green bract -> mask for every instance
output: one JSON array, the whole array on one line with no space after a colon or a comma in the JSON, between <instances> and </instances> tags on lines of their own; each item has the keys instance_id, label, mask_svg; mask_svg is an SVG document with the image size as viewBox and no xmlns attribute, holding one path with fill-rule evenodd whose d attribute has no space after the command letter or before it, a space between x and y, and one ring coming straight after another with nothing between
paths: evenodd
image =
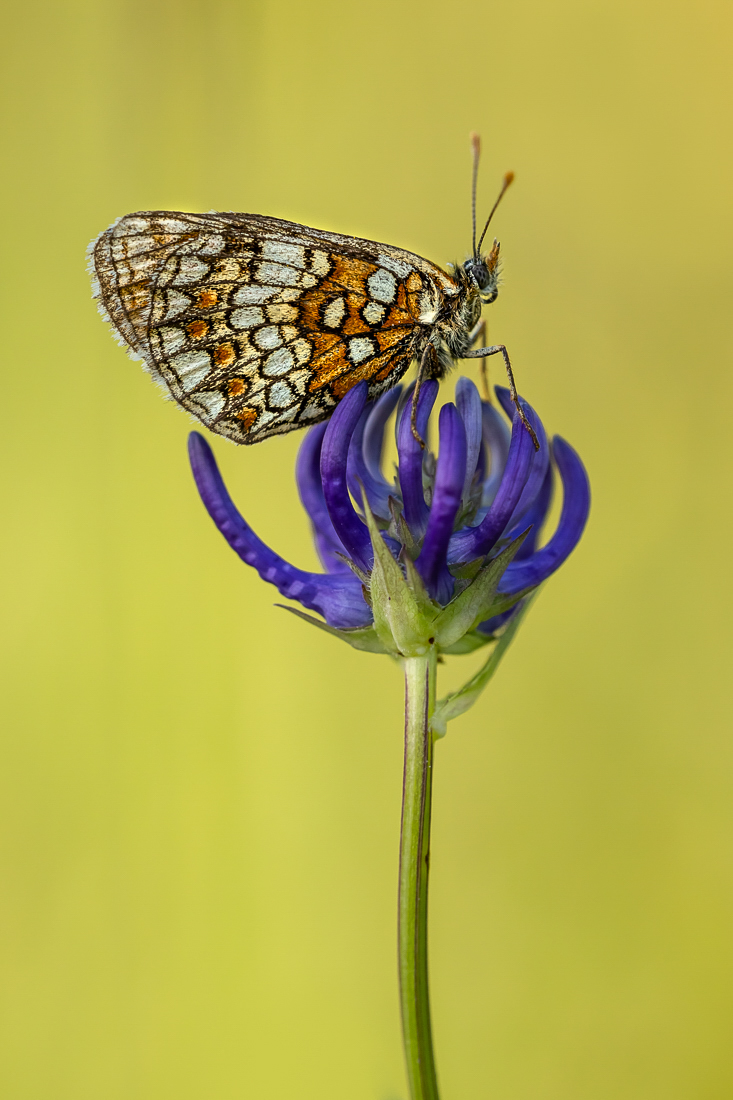
<instances>
[{"instance_id":1,"label":"green bract","mask_svg":"<svg viewBox=\"0 0 733 1100\"><path fill-rule=\"evenodd\" d=\"M529 604L530 588L509 596L497 593L499 581L527 536L525 531L510 542L499 554L485 562L480 559L456 571L464 583L457 595L444 607L430 597L405 545L397 561L386 544L364 493L362 501L375 561L370 573L359 572L374 619L372 626L353 629L338 629L295 608L278 605L362 651L386 654L396 659L422 656L433 650L438 654L464 654L492 644L492 651L483 667L458 691L437 702L431 726L438 737L445 734L448 721L469 709L488 683L510 643ZM523 605L497 633L490 635L476 630L479 624L504 613L521 601Z\"/></svg>"}]
</instances>

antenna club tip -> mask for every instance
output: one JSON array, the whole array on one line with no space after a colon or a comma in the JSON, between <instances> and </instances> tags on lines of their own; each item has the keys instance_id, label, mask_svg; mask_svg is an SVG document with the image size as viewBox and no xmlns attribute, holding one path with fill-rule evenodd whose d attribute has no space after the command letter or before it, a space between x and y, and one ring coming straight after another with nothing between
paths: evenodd
<instances>
[{"instance_id":1,"label":"antenna club tip","mask_svg":"<svg viewBox=\"0 0 733 1100\"><path fill-rule=\"evenodd\" d=\"M515 178L515 173L512 171L507 171L504 176L504 188L510 187Z\"/></svg>"},{"instance_id":2,"label":"antenna club tip","mask_svg":"<svg viewBox=\"0 0 733 1100\"><path fill-rule=\"evenodd\" d=\"M476 156L480 153L481 141L480 136L477 132L473 131L469 135L473 152Z\"/></svg>"}]
</instances>

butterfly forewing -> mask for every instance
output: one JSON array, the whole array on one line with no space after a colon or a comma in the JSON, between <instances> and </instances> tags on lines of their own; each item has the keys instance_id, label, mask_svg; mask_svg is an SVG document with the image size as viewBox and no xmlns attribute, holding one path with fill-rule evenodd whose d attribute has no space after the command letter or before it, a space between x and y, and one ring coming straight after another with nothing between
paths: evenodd
<instances>
[{"instance_id":1,"label":"butterfly forewing","mask_svg":"<svg viewBox=\"0 0 733 1100\"><path fill-rule=\"evenodd\" d=\"M456 294L456 283L437 266L400 249L256 215L143 212L121 218L92 245L92 262L99 286L96 295L119 336L179 403L212 430L243 444L325 419L349 388L366 378L372 399L398 381L413 359L418 325L431 323L443 297Z\"/></svg>"}]
</instances>

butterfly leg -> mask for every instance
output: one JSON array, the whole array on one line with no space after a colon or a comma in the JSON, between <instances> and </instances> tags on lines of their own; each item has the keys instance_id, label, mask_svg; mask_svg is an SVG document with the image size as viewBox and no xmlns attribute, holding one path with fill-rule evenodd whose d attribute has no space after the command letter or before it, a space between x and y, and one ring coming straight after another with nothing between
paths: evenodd
<instances>
[{"instance_id":1,"label":"butterfly leg","mask_svg":"<svg viewBox=\"0 0 733 1100\"><path fill-rule=\"evenodd\" d=\"M469 335L469 348L472 348L479 339L481 340L481 349L485 348L487 341L487 327L485 318L482 318L474 327ZM488 381L488 373L487 369L486 358L481 358L480 368L484 401L491 403L491 396Z\"/></svg>"},{"instance_id":2,"label":"butterfly leg","mask_svg":"<svg viewBox=\"0 0 733 1100\"><path fill-rule=\"evenodd\" d=\"M508 377L511 397L522 423L532 438L536 451L539 451L539 441L520 404L516 388L512 369L507 349L504 345L495 345L493 346L485 347L464 353L464 358L481 358L500 353L503 357Z\"/></svg>"},{"instance_id":3,"label":"butterfly leg","mask_svg":"<svg viewBox=\"0 0 733 1100\"><path fill-rule=\"evenodd\" d=\"M427 344L421 358L418 370L416 383L412 398L411 413L411 430L414 438L419 443L422 450L426 450L426 444L420 435L417 426L417 409L418 399L421 387L424 380L428 375L428 366L431 360L436 354L435 350L432 344Z\"/></svg>"}]
</instances>

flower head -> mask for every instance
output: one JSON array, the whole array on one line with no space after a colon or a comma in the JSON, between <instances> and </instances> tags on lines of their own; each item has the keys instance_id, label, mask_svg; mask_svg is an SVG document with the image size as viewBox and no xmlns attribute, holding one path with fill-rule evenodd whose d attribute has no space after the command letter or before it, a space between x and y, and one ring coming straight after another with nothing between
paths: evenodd
<instances>
[{"instance_id":1,"label":"flower head","mask_svg":"<svg viewBox=\"0 0 733 1100\"><path fill-rule=\"evenodd\" d=\"M423 450L410 429L411 391L390 390L375 402L368 402L366 382L349 390L328 421L309 429L298 454L296 476L302 502L310 518L316 547L325 571L319 574L295 568L263 543L245 521L229 496L208 443L195 431L189 438L189 453L197 487L207 510L233 549L286 597L321 615L325 621L305 617L362 649L404 656L433 645L445 652L467 652L499 637L520 614L527 596L559 567L578 543L586 523L590 500L588 478L578 454L559 436L549 443L541 420L526 402L521 404L541 443L538 452L514 410L507 390L497 386L496 393L512 427L493 404L482 402L474 383L462 376L456 384L456 402L441 407L438 456ZM385 427L395 408L398 461L395 478L389 481L381 468ZM549 541L540 546L542 529L550 506L556 470L563 485L563 505L557 528ZM418 432L425 438L438 390L437 382L427 381L420 390L416 412Z\"/></svg>"}]
</instances>

